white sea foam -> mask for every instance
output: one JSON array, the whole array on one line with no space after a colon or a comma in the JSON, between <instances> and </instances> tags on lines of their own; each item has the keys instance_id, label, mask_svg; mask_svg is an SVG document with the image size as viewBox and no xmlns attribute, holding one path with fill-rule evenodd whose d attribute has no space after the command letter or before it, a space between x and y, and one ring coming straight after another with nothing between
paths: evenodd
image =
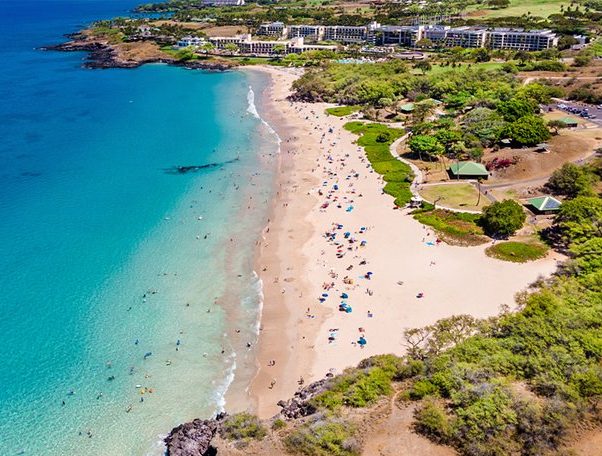
<instances>
[{"instance_id":1,"label":"white sea foam","mask_svg":"<svg viewBox=\"0 0 602 456\"><path fill-rule=\"evenodd\" d=\"M269 132L274 136L279 147L281 143L281 139L277 133L268 122L263 119L258 112L255 102L255 94L252 86L249 86L249 90L247 96L248 103L247 112L249 113L261 121L263 125L265 125Z\"/></svg>"},{"instance_id":2,"label":"white sea foam","mask_svg":"<svg viewBox=\"0 0 602 456\"><path fill-rule=\"evenodd\" d=\"M216 413L220 413L225 411L226 400L225 397L227 392L235 377L235 372L237 367L236 360L236 354L234 351L228 356L227 360L231 362L227 370L227 373L223 381L220 386L218 386L215 392L216 406Z\"/></svg>"}]
</instances>

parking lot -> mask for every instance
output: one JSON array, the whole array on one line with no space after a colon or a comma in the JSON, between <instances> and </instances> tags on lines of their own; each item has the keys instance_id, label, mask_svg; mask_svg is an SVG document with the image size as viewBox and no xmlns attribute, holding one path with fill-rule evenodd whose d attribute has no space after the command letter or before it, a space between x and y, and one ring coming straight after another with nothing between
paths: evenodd
<instances>
[{"instance_id":1,"label":"parking lot","mask_svg":"<svg viewBox=\"0 0 602 456\"><path fill-rule=\"evenodd\" d=\"M576 116L582 117L583 119L598 125L602 125L602 105L597 106L580 103L575 103L564 101L549 106L552 108L560 110Z\"/></svg>"}]
</instances>

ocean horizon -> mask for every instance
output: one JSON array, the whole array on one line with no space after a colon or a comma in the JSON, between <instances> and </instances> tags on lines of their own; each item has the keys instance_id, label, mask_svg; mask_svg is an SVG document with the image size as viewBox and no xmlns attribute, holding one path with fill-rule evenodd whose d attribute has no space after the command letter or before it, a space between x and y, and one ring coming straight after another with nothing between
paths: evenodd
<instances>
[{"instance_id":1,"label":"ocean horizon","mask_svg":"<svg viewBox=\"0 0 602 456\"><path fill-rule=\"evenodd\" d=\"M23 454L46 455L157 455L163 453L162 438L173 426L196 417L207 418L223 408L225 394L235 375L242 383L254 373L254 348L261 308L261 285L253 269L256 245L266 221L273 189L279 138L259 117L254 104L268 84L267 78L255 72L207 72L153 64L134 69L89 70L82 68L83 53L44 52L38 48L63 41L62 36L94 20L122 15L137 2L129 0L9 1L0 3L0 51L5 65L0 69L0 130L5 141L0 145L0 173L2 177L0 241L2 248L0 343L3 347L0 368L0 452L4 455Z\"/></svg>"}]
</instances>

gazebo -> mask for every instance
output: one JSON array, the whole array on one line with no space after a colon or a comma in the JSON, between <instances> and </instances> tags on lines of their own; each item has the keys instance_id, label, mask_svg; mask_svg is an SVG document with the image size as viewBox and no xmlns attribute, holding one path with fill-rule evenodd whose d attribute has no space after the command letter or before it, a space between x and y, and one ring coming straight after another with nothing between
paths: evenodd
<instances>
[{"instance_id":1,"label":"gazebo","mask_svg":"<svg viewBox=\"0 0 602 456\"><path fill-rule=\"evenodd\" d=\"M575 119L571 117L564 117L559 119L559 121L563 123L567 128L574 128L578 126L578 121Z\"/></svg>"},{"instance_id":2,"label":"gazebo","mask_svg":"<svg viewBox=\"0 0 602 456\"><path fill-rule=\"evenodd\" d=\"M400 105L398 109L403 113L409 114L410 113L414 111L415 107L414 103L408 102L410 103L407 103Z\"/></svg>"},{"instance_id":3,"label":"gazebo","mask_svg":"<svg viewBox=\"0 0 602 456\"><path fill-rule=\"evenodd\" d=\"M528 205L535 209L536 212L539 213L544 214L558 211L562 203L558 200L552 197L553 196L544 196L536 197L528 200Z\"/></svg>"},{"instance_id":4,"label":"gazebo","mask_svg":"<svg viewBox=\"0 0 602 456\"><path fill-rule=\"evenodd\" d=\"M448 170L451 177L459 179L459 178L478 179L488 179L489 173L485 167L485 166L479 163L468 161L464 161L451 164Z\"/></svg>"}]
</instances>

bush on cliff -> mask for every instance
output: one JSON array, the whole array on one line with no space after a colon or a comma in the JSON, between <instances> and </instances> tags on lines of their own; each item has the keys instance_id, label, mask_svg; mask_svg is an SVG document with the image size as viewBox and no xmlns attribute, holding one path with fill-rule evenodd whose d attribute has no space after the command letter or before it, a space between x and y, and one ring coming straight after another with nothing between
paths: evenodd
<instances>
[{"instance_id":1,"label":"bush on cliff","mask_svg":"<svg viewBox=\"0 0 602 456\"><path fill-rule=\"evenodd\" d=\"M291 453L309 456L356 456L360 454L360 447L356 440L353 438L354 428L350 423L334 420L326 421L319 418L311 421L291 432L284 441L286 447Z\"/></svg>"},{"instance_id":2,"label":"bush on cliff","mask_svg":"<svg viewBox=\"0 0 602 456\"><path fill-rule=\"evenodd\" d=\"M228 417L224 420L220 428L220 435L225 439L245 442L251 440L262 440L267 434L267 430L260 421L258 417L245 412L242 412Z\"/></svg>"}]
</instances>

